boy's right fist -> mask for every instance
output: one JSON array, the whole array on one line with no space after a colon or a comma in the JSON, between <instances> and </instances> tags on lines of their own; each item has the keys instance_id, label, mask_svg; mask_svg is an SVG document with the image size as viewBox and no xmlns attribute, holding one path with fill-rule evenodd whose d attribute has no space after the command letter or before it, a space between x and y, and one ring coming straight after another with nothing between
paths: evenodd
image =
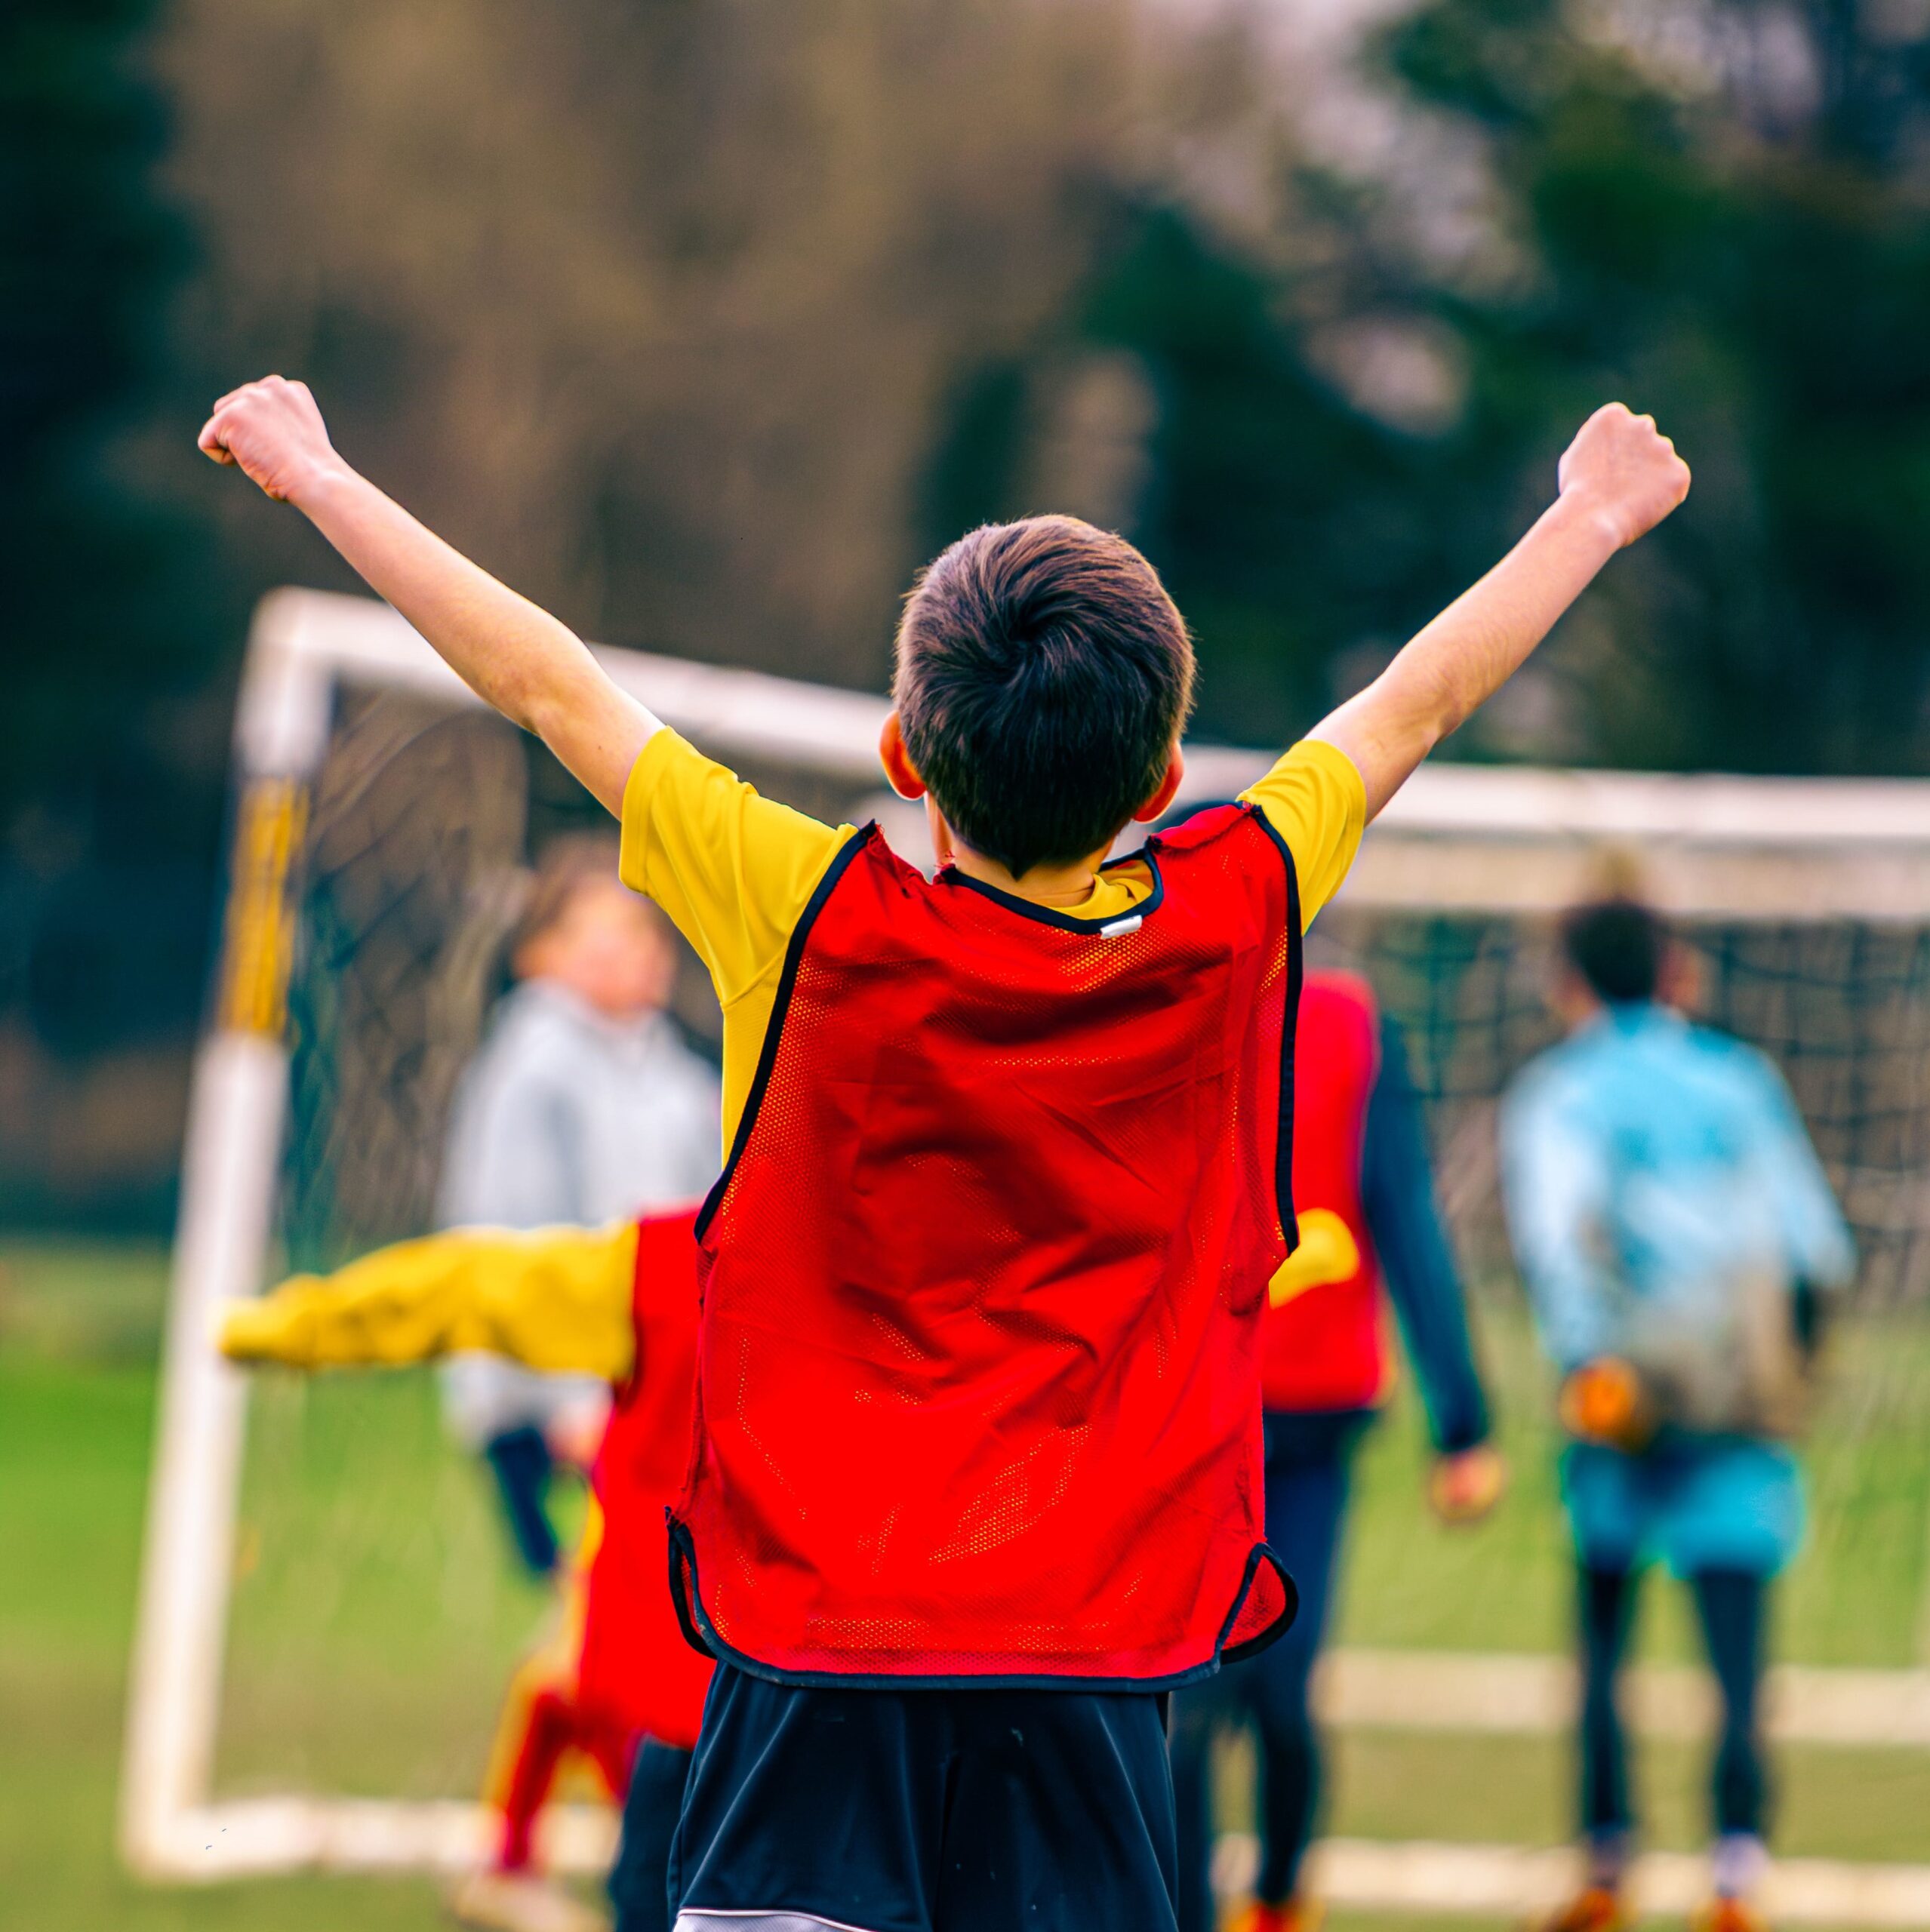
<instances>
[{"instance_id":1,"label":"boy's right fist","mask_svg":"<svg viewBox=\"0 0 1930 1932\"><path fill-rule=\"evenodd\" d=\"M321 414L306 385L274 375L232 391L219 400L198 439L199 447L215 462L237 466L272 499L296 500L303 486L337 460Z\"/></svg>"},{"instance_id":2,"label":"boy's right fist","mask_svg":"<svg viewBox=\"0 0 1930 1932\"><path fill-rule=\"evenodd\" d=\"M1633 543L1667 517L1684 500L1691 485L1691 472L1669 439L1660 434L1651 417L1634 415L1621 402L1599 408L1584 424L1561 460L1557 475L1562 497L1581 503L1593 512L1618 549Z\"/></svg>"}]
</instances>

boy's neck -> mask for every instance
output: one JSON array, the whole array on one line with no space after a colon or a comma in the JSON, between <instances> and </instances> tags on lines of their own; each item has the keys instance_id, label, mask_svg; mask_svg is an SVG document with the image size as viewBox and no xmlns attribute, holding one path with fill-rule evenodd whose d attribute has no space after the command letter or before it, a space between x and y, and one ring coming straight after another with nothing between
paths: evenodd
<instances>
[{"instance_id":1,"label":"boy's neck","mask_svg":"<svg viewBox=\"0 0 1930 1932\"><path fill-rule=\"evenodd\" d=\"M998 890L1035 904L1058 908L1082 903L1091 896L1104 851L1070 864L1034 866L1021 878L1015 877L1005 866L954 839L943 857L960 872Z\"/></svg>"}]
</instances>

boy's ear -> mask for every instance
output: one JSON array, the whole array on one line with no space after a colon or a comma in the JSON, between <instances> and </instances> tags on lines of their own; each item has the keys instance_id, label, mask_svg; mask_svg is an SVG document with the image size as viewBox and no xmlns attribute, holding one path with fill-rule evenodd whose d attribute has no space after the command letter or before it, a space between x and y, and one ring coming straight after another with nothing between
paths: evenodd
<instances>
[{"instance_id":1,"label":"boy's ear","mask_svg":"<svg viewBox=\"0 0 1930 1932\"><path fill-rule=\"evenodd\" d=\"M1562 1025L1571 1031L1584 1023L1602 1010L1602 1001L1579 972L1564 962L1557 968L1550 995L1550 1003Z\"/></svg>"},{"instance_id":2,"label":"boy's ear","mask_svg":"<svg viewBox=\"0 0 1930 1932\"><path fill-rule=\"evenodd\" d=\"M1133 814L1134 823L1150 823L1161 817L1171 804L1186 774L1183 750L1176 741L1171 749L1165 773L1157 788Z\"/></svg>"},{"instance_id":3,"label":"boy's ear","mask_svg":"<svg viewBox=\"0 0 1930 1932\"><path fill-rule=\"evenodd\" d=\"M910 801L924 797L928 788L915 768L903 739L897 711L894 708L888 713L880 732L879 754L887 780L896 795Z\"/></svg>"},{"instance_id":4,"label":"boy's ear","mask_svg":"<svg viewBox=\"0 0 1930 1932\"><path fill-rule=\"evenodd\" d=\"M1664 1004L1685 1014L1694 1015L1701 1003L1704 978L1701 955L1690 947L1671 937L1665 944L1656 996Z\"/></svg>"}]
</instances>

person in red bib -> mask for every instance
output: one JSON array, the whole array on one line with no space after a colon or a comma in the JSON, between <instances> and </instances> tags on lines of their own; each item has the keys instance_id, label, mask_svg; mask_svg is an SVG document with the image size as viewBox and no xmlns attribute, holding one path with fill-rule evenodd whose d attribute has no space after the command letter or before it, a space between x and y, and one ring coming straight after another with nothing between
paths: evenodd
<instances>
[{"instance_id":1,"label":"person in red bib","mask_svg":"<svg viewBox=\"0 0 1930 1932\"><path fill-rule=\"evenodd\" d=\"M1503 1466L1490 1448L1488 1410L1469 1338L1464 1296L1436 1205L1421 1120L1400 1032L1361 977L1331 971L1306 975L1296 1029L1293 1181L1301 1244L1270 1284L1263 1361L1267 1538L1299 1585L1300 1616L1280 1643L1175 1700L1171 1743L1179 1829L1181 1932L1212 1932L1209 1756L1213 1737L1229 1725L1251 1726L1258 1746L1261 1857L1254 1898L1235 1922L1240 1932L1304 1932L1314 1914L1300 1891L1301 1866L1317 1817L1322 1765L1307 1693L1326 1624L1354 1446L1389 1391L1388 1303L1397 1314L1420 1383L1438 1457L1430 1488L1437 1510L1452 1521L1482 1514L1500 1494Z\"/></svg>"},{"instance_id":2,"label":"person in red bib","mask_svg":"<svg viewBox=\"0 0 1930 1932\"><path fill-rule=\"evenodd\" d=\"M1177 1877L1162 1694L1285 1628L1294 1592L1265 1540L1259 1379L1266 1284L1292 1245L1291 1054L1302 927L1344 876L1362 828L1439 741L1500 686L1614 552L1671 511L1688 473L1652 422L1613 405L1591 417L1562 462L1559 498L1512 553L1242 798L1113 863L1106 857L1129 824L1156 821L1177 795L1194 674L1190 634L1151 565L1125 540L1065 516L980 528L942 554L905 603L880 755L894 788L926 804L935 878L889 854L876 831L827 826L762 798L650 715L565 628L460 558L338 457L306 389L275 377L221 399L201 445L300 509L482 697L537 732L623 823L622 877L661 905L710 968L722 1009L727 1168L700 1220L703 1301L691 1465L673 1525L677 1600L691 1638L719 1659L672 1861L679 1932L785 1932L823 1923L871 1932L1171 1932Z\"/></svg>"},{"instance_id":3,"label":"person in red bib","mask_svg":"<svg viewBox=\"0 0 1930 1932\"><path fill-rule=\"evenodd\" d=\"M535 1825L566 1753L587 1755L625 1807L620 1850L610 1881L618 1932L662 1932L669 1923L666 1880L669 1850L713 1666L685 1642L668 1589L665 1508L682 1484L691 1422L698 1305L693 1208L597 1229L460 1229L378 1250L324 1279L303 1275L226 1315L220 1345L231 1361L308 1369L412 1363L469 1353L493 1355L546 1371L591 1374L611 1383L614 1396L593 1468L592 1509L559 1635L519 1668L503 1727L503 1774L492 1780L498 1845L491 1866L457 1892L460 1916L482 1924L560 1923L560 1900L530 1882Z\"/></svg>"}]
</instances>

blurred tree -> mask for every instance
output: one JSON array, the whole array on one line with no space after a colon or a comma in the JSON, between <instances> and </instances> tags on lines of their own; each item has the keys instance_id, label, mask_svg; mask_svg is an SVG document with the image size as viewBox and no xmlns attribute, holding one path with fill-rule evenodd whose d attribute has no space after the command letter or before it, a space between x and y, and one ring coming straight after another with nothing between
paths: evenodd
<instances>
[{"instance_id":1,"label":"blurred tree","mask_svg":"<svg viewBox=\"0 0 1930 1932\"><path fill-rule=\"evenodd\" d=\"M1679 0L1664 8L1632 0L1433 0L1387 36L1384 54L1412 99L1479 137L1495 192L1487 259L1414 266L1402 299L1453 330L1470 371L1467 410L1453 438L1454 484L1437 498L1467 568L1488 555L1546 475L1552 430L1611 394L1657 414L1698 470L1687 510L1614 573L1594 613L1556 651L1590 755L1606 762L1794 771L1920 771L1930 673L1930 11L1897 0Z\"/></svg>"},{"instance_id":2,"label":"blurred tree","mask_svg":"<svg viewBox=\"0 0 1930 1932\"><path fill-rule=\"evenodd\" d=\"M213 241L196 296L199 331L237 374L277 366L313 382L347 453L490 566L605 638L863 684L882 675L894 604L917 550L910 506L942 395L961 362L1030 333L1083 273L1104 182L1125 165L1137 79L1131 0L588 0L562 14L537 0L288 0L270 11L229 0L177 0L165 52L183 116L178 178ZM331 566L293 519L232 491L221 508L252 581L325 577Z\"/></svg>"},{"instance_id":3,"label":"blurred tree","mask_svg":"<svg viewBox=\"0 0 1930 1932\"><path fill-rule=\"evenodd\" d=\"M206 850L219 790L179 784L180 713L224 649L198 581L192 525L164 506L140 479L134 432L168 380L167 303L186 257L183 232L155 185L165 122L140 58L151 0L17 0L0 17L0 525L5 531L0 613L7 682L0 714L0 886L11 943L0 960L0 1018L30 1006L42 1039L81 1048L168 1024L192 1011L205 920ZM139 906L119 892L132 880L140 881ZM144 946L129 928L139 918L147 925Z\"/></svg>"},{"instance_id":4,"label":"blurred tree","mask_svg":"<svg viewBox=\"0 0 1930 1932\"><path fill-rule=\"evenodd\" d=\"M1697 467L1690 507L1611 573L1530 669L1456 742L1460 754L1770 771L1910 771L1921 768L1930 676L1930 8L1896 0L1810 0L1806 6L1681 0L1430 0L1368 42L1364 66L1396 112L1385 167L1344 167L1308 152L1291 101L1256 137L1254 100L1289 85L1257 57L1138 196L1125 199L1095 273L1036 340L965 383L933 476L927 536L1038 506L1040 447L1084 356L1129 353L1147 388L1143 475L1114 515L1159 561L1200 637L1205 729L1270 740L1305 723L1498 555L1548 497L1561 443L1588 409L1617 394L1658 414Z\"/></svg>"},{"instance_id":5,"label":"blurred tree","mask_svg":"<svg viewBox=\"0 0 1930 1932\"><path fill-rule=\"evenodd\" d=\"M884 675L894 600L915 565L976 518L1061 506L1128 531L1161 565L1201 638L1205 731L1267 743L1303 727L1491 561L1546 499L1562 436L1610 393L1655 409L1697 466L1689 509L1616 571L1458 746L1463 754L1794 770L1912 770L1922 758L1930 622L1930 0L1422 0L1340 66L1367 8L1111 0L18 0L0 20L0 478L9 703L0 714L0 1087L29 983L42 1035L67 1049L192 1007L226 758L223 703L248 604L275 581L349 582L299 518L223 480L192 449L199 408L229 382L276 367L315 381L344 451L484 561L596 635L863 685Z\"/></svg>"},{"instance_id":6,"label":"blurred tree","mask_svg":"<svg viewBox=\"0 0 1930 1932\"><path fill-rule=\"evenodd\" d=\"M932 475L925 524L933 546L974 522L1049 507L1070 510L1131 534L1158 565L1197 636L1203 668L1199 730L1237 743L1273 743L1307 726L1329 705L1337 685L1370 673L1388 623L1441 578L1442 561L1428 513L1425 444L1391 429L1359 408L1313 366L1297 304L1307 297L1309 278L1294 267L1272 266L1180 202L1156 198L1121 208L1110 246L1076 300L1027 355L982 368L963 386ZM1085 463L1073 461L1067 423L1102 371L1116 387L1131 372L1144 399L1128 423L1142 460L1128 470L1088 426Z\"/></svg>"}]
</instances>

